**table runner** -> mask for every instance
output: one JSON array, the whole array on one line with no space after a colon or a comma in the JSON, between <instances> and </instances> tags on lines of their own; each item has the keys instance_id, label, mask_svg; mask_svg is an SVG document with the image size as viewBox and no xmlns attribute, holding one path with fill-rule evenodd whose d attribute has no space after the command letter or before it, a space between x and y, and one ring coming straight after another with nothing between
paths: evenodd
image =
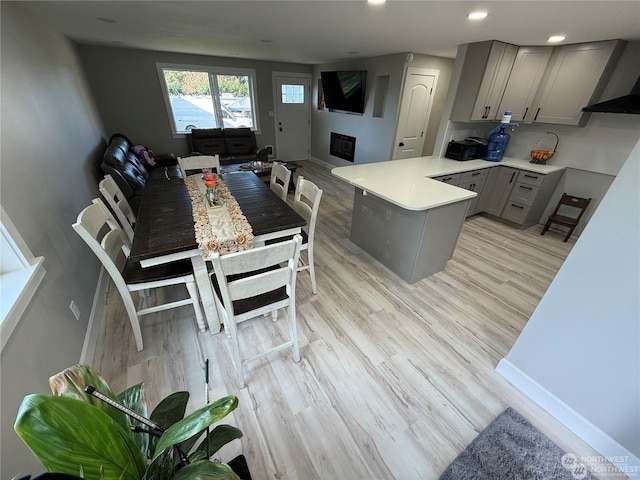
<instances>
[{"instance_id":1,"label":"table runner","mask_svg":"<svg viewBox=\"0 0 640 480\"><path fill-rule=\"evenodd\" d=\"M206 191L206 186L201 174L195 174L187 177L186 181L187 189L191 198L196 240L204 260L210 260L215 252L222 254L230 253L250 249L254 246L252 228L243 214L237 202L218 175L214 175L216 179L215 193L216 201L219 206L210 207L205 195Z\"/></svg>"}]
</instances>

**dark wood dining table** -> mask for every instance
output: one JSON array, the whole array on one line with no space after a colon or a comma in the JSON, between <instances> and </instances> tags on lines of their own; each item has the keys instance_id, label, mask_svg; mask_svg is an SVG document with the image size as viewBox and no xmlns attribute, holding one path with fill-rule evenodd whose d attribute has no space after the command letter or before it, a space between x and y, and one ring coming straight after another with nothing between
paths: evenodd
<instances>
[{"instance_id":1,"label":"dark wood dining table","mask_svg":"<svg viewBox=\"0 0 640 480\"><path fill-rule=\"evenodd\" d=\"M191 197L182 178L159 175L152 175L144 188L137 217L130 257L130 261L139 261L142 267L150 266L187 258L191 260L195 278L209 328L213 334L220 330L220 321L213 295L213 289L210 281L206 263L200 253L195 236ZM222 175L221 179L235 198L253 230L254 246L263 246L265 241L300 233L306 221L252 172L230 172ZM202 332L207 328L203 322L199 327Z\"/></svg>"}]
</instances>

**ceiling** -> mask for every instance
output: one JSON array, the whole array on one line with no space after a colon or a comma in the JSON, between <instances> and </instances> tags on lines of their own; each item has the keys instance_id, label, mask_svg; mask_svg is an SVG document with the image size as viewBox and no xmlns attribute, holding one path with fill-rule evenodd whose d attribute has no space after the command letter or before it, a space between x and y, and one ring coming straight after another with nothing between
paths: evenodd
<instances>
[{"instance_id":1,"label":"ceiling","mask_svg":"<svg viewBox=\"0 0 640 480\"><path fill-rule=\"evenodd\" d=\"M390 0L380 5L369 4L364 0L342 1L233 1L22 1L25 7L40 15L75 42L152 50L312 64L327 63L354 57L368 57L403 52L412 52L454 58L459 44L495 39L518 45L544 45L551 34L566 34L565 44L612 39L640 40L640 0L616 1L526 1L522 0L500 1L410 1ZM470 21L465 17L469 12L480 9L488 11L489 15L484 21Z\"/></svg>"}]
</instances>

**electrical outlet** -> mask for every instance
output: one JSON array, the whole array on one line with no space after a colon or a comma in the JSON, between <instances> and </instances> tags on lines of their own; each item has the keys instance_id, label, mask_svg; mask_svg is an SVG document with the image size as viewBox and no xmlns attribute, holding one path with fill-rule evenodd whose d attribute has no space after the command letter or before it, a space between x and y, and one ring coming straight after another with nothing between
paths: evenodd
<instances>
[{"instance_id":1,"label":"electrical outlet","mask_svg":"<svg viewBox=\"0 0 640 480\"><path fill-rule=\"evenodd\" d=\"M70 309L73 313L77 321L78 319L79 321L81 313L76 303L72 300L69 307Z\"/></svg>"}]
</instances>

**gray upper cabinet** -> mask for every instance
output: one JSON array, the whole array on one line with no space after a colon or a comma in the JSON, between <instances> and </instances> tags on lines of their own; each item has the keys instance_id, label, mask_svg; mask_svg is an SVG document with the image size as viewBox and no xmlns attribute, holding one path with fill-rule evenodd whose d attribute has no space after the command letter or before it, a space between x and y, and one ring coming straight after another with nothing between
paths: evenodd
<instances>
[{"instance_id":1,"label":"gray upper cabinet","mask_svg":"<svg viewBox=\"0 0 640 480\"><path fill-rule=\"evenodd\" d=\"M499 112L512 111L512 121L517 122L531 121L535 113L534 102L537 92L552 54L553 47L519 47L518 52L498 110Z\"/></svg>"},{"instance_id":2,"label":"gray upper cabinet","mask_svg":"<svg viewBox=\"0 0 640 480\"><path fill-rule=\"evenodd\" d=\"M506 110L512 111L512 121L584 126L589 116L581 111L583 107L598 100L627 42L616 40L608 41L550 47L520 47L496 41L480 42L466 45L466 54L458 85L450 119L459 122L480 121L499 121Z\"/></svg>"},{"instance_id":3,"label":"gray upper cabinet","mask_svg":"<svg viewBox=\"0 0 640 480\"><path fill-rule=\"evenodd\" d=\"M468 45L464 64L452 112L451 119L455 121L472 121L493 120L502 118L502 112L498 109L518 50L517 46L495 41L487 41Z\"/></svg>"},{"instance_id":4,"label":"gray upper cabinet","mask_svg":"<svg viewBox=\"0 0 640 480\"><path fill-rule=\"evenodd\" d=\"M614 66L622 52L626 42L617 40L568 45L555 48L549 67L539 91L536 111L532 122L583 126L589 116L580 110L599 99Z\"/></svg>"}]
</instances>

